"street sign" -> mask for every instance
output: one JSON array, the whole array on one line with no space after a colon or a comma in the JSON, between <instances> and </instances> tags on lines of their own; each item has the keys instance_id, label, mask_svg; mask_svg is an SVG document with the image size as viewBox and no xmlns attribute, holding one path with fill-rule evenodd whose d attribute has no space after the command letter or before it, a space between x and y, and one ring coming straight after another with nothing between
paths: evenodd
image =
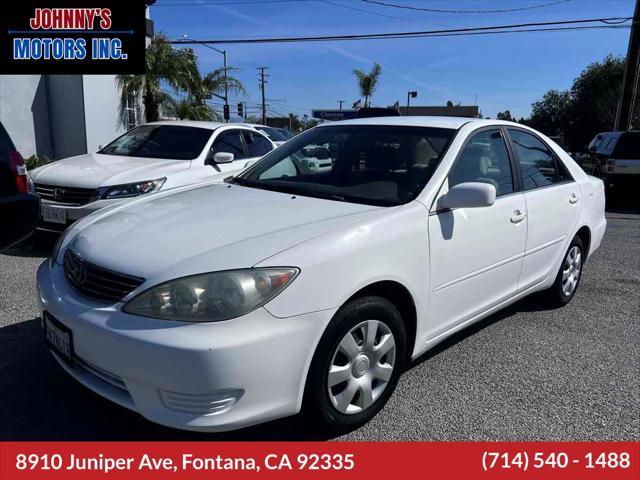
<instances>
[{"instance_id":1,"label":"street sign","mask_svg":"<svg viewBox=\"0 0 640 480\"><path fill-rule=\"evenodd\" d=\"M334 110L312 110L312 117L317 119L326 120L330 120L334 121L341 120L352 119L356 118L356 110Z\"/></svg>"}]
</instances>

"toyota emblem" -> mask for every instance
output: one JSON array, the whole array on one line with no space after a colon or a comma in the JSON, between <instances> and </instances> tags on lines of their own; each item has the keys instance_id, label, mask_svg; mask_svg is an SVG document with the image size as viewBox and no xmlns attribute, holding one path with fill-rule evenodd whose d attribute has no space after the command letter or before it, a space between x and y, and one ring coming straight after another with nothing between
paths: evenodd
<instances>
[{"instance_id":1,"label":"toyota emblem","mask_svg":"<svg viewBox=\"0 0 640 480\"><path fill-rule=\"evenodd\" d=\"M86 267L83 262L79 259L72 259L69 263L68 274L77 285L81 285L85 283L87 274Z\"/></svg>"}]
</instances>

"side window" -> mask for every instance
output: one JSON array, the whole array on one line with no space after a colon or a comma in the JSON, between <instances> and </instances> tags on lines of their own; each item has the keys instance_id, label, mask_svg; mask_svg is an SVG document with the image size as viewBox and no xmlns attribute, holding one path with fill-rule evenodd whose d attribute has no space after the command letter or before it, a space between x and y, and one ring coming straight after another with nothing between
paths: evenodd
<instances>
[{"instance_id":1,"label":"side window","mask_svg":"<svg viewBox=\"0 0 640 480\"><path fill-rule=\"evenodd\" d=\"M524 186L524 190L527 190L554 184L565 180L566 171L560 176L554 156L548 147L536 137L523 131L510 129L509 132L522 173Z\"/></svg>"},{"instance_id":2,"label":"side window","mask_svg":"<svg viewBox=\"0 0 640 480\"><path fill-rule=\"evenodd\" d=\"M239 130L231 130L229 131L225 131L220 133L214 142L212 148L213 153L225 152L234 154L234 160L246 158Z\"/></svg>"},{"instance_id":3,"label":"side window","mask_svg":"<svg viewBox=\"0 0 640 480\"><path fill-rule=\"evenodd\" d=\"M271 144L265 137L260 134L246 130L243 131L244 138L248 148L249 157L260 157L271 151L273 148Z\"/></svg>"},{"instance_id":4,"label":"side window","mask_svg":"<svg viewBox=\"0 0 640 480\"><path fill-rule=\"evenodd\" d=\"M449 188L464 182L481 182L493 185L498 196L514 192L513 177L508 152L505 141L500 130L488 130L479 133L472 137L462 151L448 176Z\"/></svg>"}]
</instances>

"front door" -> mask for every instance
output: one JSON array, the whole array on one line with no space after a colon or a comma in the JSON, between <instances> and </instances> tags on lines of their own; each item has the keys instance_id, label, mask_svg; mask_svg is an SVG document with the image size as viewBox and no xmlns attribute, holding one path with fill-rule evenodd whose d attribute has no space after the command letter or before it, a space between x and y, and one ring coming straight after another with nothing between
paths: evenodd
<instances>
[{"instance_id":1,"label":"front door","mask_svg":"<svg viewBox=\"0 0 640 480\"><path fill-rule=\"evenodd\" d=\"M430 337L434 338L509 298L515 293L525 247L527 230L527 214L524 196L519 192L513 171L514 167L505 139L505 133L501 128L493 127L472 134L458 156L438 197L443 196L452 186L466 182L482 182L492 184L496 189L496 202L490 207L438 210L437 198L429 218L431 284L429 317L432 327Z\"/></svg>"}]
</instances>

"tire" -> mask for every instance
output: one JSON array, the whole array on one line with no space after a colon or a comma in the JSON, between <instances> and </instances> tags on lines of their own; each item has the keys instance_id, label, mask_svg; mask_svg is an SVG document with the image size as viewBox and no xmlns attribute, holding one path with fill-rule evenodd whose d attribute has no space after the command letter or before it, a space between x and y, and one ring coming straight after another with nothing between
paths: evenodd
<instances>
[{"instance_id":1,"label":"tire","mask_svg":"<svg viewBox=\"0 0 640 480\"><path fill-rule=\"evenodd\" d=\"M395 388L406 359L406 330L401 316L396 307L384 298L369 296L349 302L337 312L320 340L312 361L307 379L302 410L305 419L326 432L339 432L355 429L373 418L385 405ZM375 332L375 336L367 337L367 332ZM335 372L330 376L331 368Z\"/></svg>"},{"instance_id":2,"label":"tire","mask_svg":"<svg viewBox=\"0 0 640 480\"><path fill-rule=\"evenodd\" d=\"M558 307L563 306L570 302L578 289L585 257L583 244L579 237L575 236L571 242L565 254L553 285L546 291L547 300L550 305Z\"/></svg>"}]
</instances>

